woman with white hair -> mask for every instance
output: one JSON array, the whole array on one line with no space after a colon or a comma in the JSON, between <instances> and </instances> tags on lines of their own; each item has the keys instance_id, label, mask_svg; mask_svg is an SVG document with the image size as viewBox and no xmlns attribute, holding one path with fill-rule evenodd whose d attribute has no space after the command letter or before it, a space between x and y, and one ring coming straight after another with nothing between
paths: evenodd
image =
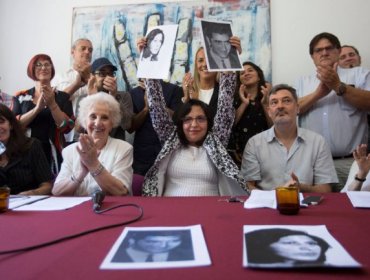
<instances>
[{"instance_id":1,"label":"woman with white hair","mask_svg":"<svg viewBox=\"0 0 370 280\"><path fill-rule=\"evenodd\" d=\"M91 195L95 190L100 189L108 195L126 195L131 194L133 150L132 146L128 143L122 140L111 138L109 134L111 130L119 125L121 118L120 107L118 102L111 96L102 92L86 97L80 102L80 106L78 120L81 125L87 132L87 134L80 134L79 141L65 148L62 153L64 159L61 170L54 184L52 192L54 195L79 196L84 196Z\"/></svg>"}]
</instances>

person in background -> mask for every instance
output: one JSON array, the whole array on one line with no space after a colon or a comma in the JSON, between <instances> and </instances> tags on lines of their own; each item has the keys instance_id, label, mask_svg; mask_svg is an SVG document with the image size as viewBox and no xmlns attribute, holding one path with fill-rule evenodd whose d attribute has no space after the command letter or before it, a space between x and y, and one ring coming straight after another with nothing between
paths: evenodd
<instances>
[{"instance_id":1,"label":"person in background","mask_svg":"<svg viewBox=\"0 0 370 280\"><path fill-rule=\"evenodd\" d=\"M46 195L50 194L52 186L52 179L53 179L49 165L40 143L37 139L26 137L23 128L9 108L3 104L0 104L0 144L4 145L6 150L0 156L0 186L7 185L11 190L11 194L32 195Z\"/></svg>"},{"instance_id":2,"label":"person in background","mask_svg":"<svg viewBox=\"0 0 370 280\"><path fill-rule=\"evenodd\" d=\"M74 117L71 103L69 100L69 95L63 92L51 87L51 81L56 73L51 58L45 54L37 54L30 61L27 68L27 73L30 78L35 81L35 87L15 93L16 98L14 104L13 111L23 126L27 128L27 135L40 140L45 154L51 167L52 172L55 177L58 173L62 159L61 155L61 151L65 144L64 137L64 133L68 133L74 126Z\"/></svg>"},{"instance_id":3,"label":"person in background","mask_svg":"<svg viewBox=\"0 0 370 280\"><path fill-rule=\"evenodd\" d=\"M97 190L101 190L109 195L126 195L131 194L133 149L130 144L122 140L111 138L109 134L113 128L118 126L121 120L120 106L114 97L103 92L99 92L83 99L80 103L80 109L79 122L88 134L80 134L79 141L68 146L63 151L63 162L61 170L55 181L52 191L53 195L80 196L85 196L90 195Z\"/></svg>"},{"instance_id":4,"label":"person in background","mask_svg":"<svg viewBox=\"0 0 370 280\"><path fill-rule=\"evenodd\" d=\"M219 89L219 84L217 80L217 72L209 72L206 62L205 52L203 47L200 47L197 51L195 55L194 72L194 76L189 72L185 74L182 82L183 94L182 102L184 103L191 99L198 99L202 101L207 104L210 108L211 112L213 116L216 114L218 101ZM229 40L231 46L237 49L238 52L241 53L241 47L239 38L233 35Z\"/></svg>"},{"instance_id":5,"label":"person in background","mask_svg":"<svg viewBox=\"0 0 370 280\"><path fill-rule=\"evenodd\" d=\"M354 191L370 191L370 177L369 173L370 167L370 154L367 153L367 144L360 144L353 153L354 161L351 167L346 184L345 185L341 192Z\"/></svg>"},{"instance_id":6,"label":"person in background","mask_svg":"<svg viewBox=\"0 0 370 280\"><path fill-rule=\"evenodd\" d=\"M142 60L154 61L158 61L158 55L162 46L164 42L164 34L162 30L158 28L156 28L149 32L149 33L146 37L147 46L143 50Z\"/></svg>"},{"instance_id":7,"label":"person in background","mask_svg":"<svg viewBox=\"0 0 370 280\"><path fill-rule=\"evenodd\" d=\"M298 127L297 122L297 116L299 112L298 100L295 89L285 84L281 84L273 87L269 94L269 102L268 113L274 125L270 129L256 135L249 140L244 151L242 160L241 173L244 178L247 182L249 189L253 189L272 190L279 186L286 185L297 185L301 192L318 192L322 193L331 191L331 184L339 182L338 181L329 147L324 138L320 135L309 130Z\"/></svg>"},{"instance_id":8,"label":"person in background","mask_svg":"<svg viewBox=\"0 0 370 280\"><path fill-rule=\"evenodd\" d=\"M360 143L368 143L368 136L367 113L370 109L370 71L361 67L357 67L346 69L337 66L339 61L341 46L339 39L335 35L325 32L316 35L311 41L309 45L309 52L316 67L316 72L312 75L300 78L296 84L297 92L299 99L300 112L299 117L299 123L301 127L309 129L322 135L330 146L337 172L340 184L335 190L338 191L343 187L348 176L349 169L352 163L352 153Z\"/></svg>"},{"instance_id":9,"label":"person in background","mask_svg":"<svg viewBox=\"0 0 370 280\"><path fill-rule=\"evenodd\" d=\"M272 123L267 111L268 103L268 93L271 88L271 85L265 81L264 74L261 68L251 62L244 62L243 65L244 70L239 73L239 77L240 87L237 87L234 102L234 106L236 109L235 121L230 139L229 149L232 156L237 165L240 167L243 153L247 141L253 136L269 128Z\"/></svg>"},{"instance_id":10,"label":"person in background","mask_svg":"<svg viewBox=\"0 0 370 280\"><path fill-rule=\"evenodd\" d=\"M78 102L81 98L86 97L88 93L87 88L87 84L90 77L91 71L91 63L93 48L92 43L89 39L83 38L79 38L72 44L71 51L71 56L73 61L71 68L64 73L58 73L53 81L53 85L59 90L65 92L70 96L70 100L72 103L74 115L75 115L77 119L78 112L77 107ZM71 143L76 139L74 135L75 130L73 130L65 136L67 143Z\"/></svg>"},{"instance_id":11,"label":"person in background","mask_svg":"<svg viewBox=\"0 0 370 280\"><path fill-rule=\"evenodd\" d=\"M123 140L125 140L125 131L130 129L133 115L133 106L130 94L127 92L118 91L117 86L117 80L116 75L117 67L112 64L107 58L102 57L93 61L91 68L92 74L88 82L88 95L94 94L98 92L105 92L112 96L119 102L122 116L119 126L113 129L110 134L111 137Z\"/></svg>"},{"instance_id":12,"label":"person in background","mask_svg":"<svg viewBox=\"0 0 370 280\"><path fill-rule=\"evenodd\" d=\"M131 90L130 93L132 99L134 115L132 119L132 126L129 132L135 132L133 141L134 153L133 167L134 173L144 176L153 164L162 147L157 135L153 127L151 118L149 112L149 105L148 105L144 82L140 81L139 86ZM181 103L182 91L181 87L167 82L161 81L161 84L167 112L172 116L173 114Z\"/></svg>"},{"instance_id":13,"label":"person in background","mask_svg":"<svg viewBox=\"0 0 370 280\"><path fill-rule=\"evenodd\" d=\"M361 65L361 57L359 53L358 49L353 46L347 45L343 45L341 48L339 59L339 66L343 68L351 68L356 67Z\"/></svg>"},{"instance_id":14,"label":"person in background","mask_svg":"<svg viewBox=\"0 0 370 280\"><path fill-rule=\"evenodd\" d=\"M15 97L11 95L5 93L0 90L0 104L4 104L5 105L12 110L14 105L14 99Z\"/></svg>"}]
</instances>

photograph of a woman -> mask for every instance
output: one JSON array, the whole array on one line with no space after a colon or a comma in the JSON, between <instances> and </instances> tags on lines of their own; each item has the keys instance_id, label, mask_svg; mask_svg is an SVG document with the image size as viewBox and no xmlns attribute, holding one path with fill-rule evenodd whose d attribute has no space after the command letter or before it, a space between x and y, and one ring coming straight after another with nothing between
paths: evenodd
<instances>
[{"instance_id":1,"label":"photograph of a woman","mask_svg":"<svg viewBox=\"0 0 370 280\"><path fill-rule=\"evenodd\" d=\"M141 60L154 61L158 61L158 57L159 51L160 51L164 41L164 34L162 30L158 28L156 28L149 32L149 33L146 38L147 40L147 46L144 48L143 53Z\"/></svg>"},{"instance_id":2,"label":"photograph of a woman","mask_svg":"<svg viewBox=\"0 0 370 280\"><path fill-rule=\"evenodd\" d=\"M244 226L244 232L245 250L247 261L247 266L263 268L289 268L335 266L353 266L355 262L335 239L330 235L325 226L271 226L259 227L257 226L253 229L246 232L248 226ZM331 254L328 253L331 249Z\"/></svg>"}]
</instances>

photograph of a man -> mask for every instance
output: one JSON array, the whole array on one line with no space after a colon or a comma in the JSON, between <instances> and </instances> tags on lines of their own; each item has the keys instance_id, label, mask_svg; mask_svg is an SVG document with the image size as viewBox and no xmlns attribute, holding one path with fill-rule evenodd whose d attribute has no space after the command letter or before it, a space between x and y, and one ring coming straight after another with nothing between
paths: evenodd
<instances>
[{"instance_id":1,"label":"photograph of a man","mask_svg":"<svg viewBox=\"0 0 370 280\"><path fill-rule=\"evenodd\" d=\"M194 254L192 246L190 230L166 230L162 231L129 231L121 245L112 259L112 262L156 262L181 261L194 260Z\"/></svg>"},{"instance_id":2,"label":"photograph of a man","mask_svg":"<svg viewBox=\"0 0 370 280\"><path fill-rule=\"evenodd\" d=\"M201 24L202 36L204 44L206 51L206 56L208 68L209 71L216 70L218 71L223 70L242 70L242 67L236 48L232 46L229 39L233 36L231 28L231 24L226 22L218 22L201 20Z\"/></svg>"}]
</instances>

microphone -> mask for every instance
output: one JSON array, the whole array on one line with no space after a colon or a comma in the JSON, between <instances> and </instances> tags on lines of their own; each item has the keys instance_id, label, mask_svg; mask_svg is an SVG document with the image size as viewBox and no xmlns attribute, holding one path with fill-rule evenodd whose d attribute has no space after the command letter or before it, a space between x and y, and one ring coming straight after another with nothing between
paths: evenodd
<instances>
[{"instance_id":1,"label":"microphone","mask_svg":"<svg viewBox=\"0 0 370 280\"><path fill-rule=\"evenodd\" d=\"M100 190L97 190L92 193L93 209L94 212L99 211L101 209L103 201L105 197L105 192L104 192Z\"/></svg>"}]
</instances>

